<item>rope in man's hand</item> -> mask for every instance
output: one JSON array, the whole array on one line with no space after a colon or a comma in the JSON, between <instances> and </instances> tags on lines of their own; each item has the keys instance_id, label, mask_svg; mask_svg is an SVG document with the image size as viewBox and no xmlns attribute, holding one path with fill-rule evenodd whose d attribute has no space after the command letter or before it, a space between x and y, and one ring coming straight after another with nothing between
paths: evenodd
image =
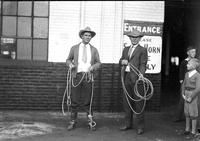
<instances>
[{"instance_id":1,"label":"rope in man's hand","mask_svg":"<svg viewBox=\"0 0 200 141\"><path fill-rule=\"evenodd\" d=\"M124 72L122 70L124 69L121 69L121 74L122 87L124 91L124 93L126 97L128 104L130 108L133 112L133 113L137 114L141 114L143 112L146 105L146 101L150 99L153 95L153 90L154 92L153 85L149 79L145 78L137 68L130 63L128 63L129 67L134 71L137 76L138 74L138 79L133 87L134 87L134 91L135 93L139 98L140 99L135 99L132 97L130 95L127 90L125 86L123 74ZM133 101L138 102L142 100L144 100L144 103L142 108L140 112L136 112L131 105L129 100L128 98ZM144 94L139 93L138 88L138 84L142 81L143 86ZM149 88L151 90L149 94L146 94L149 92ZM125 67L124 65L123 67Z\"/></svg>"}]
</instances>

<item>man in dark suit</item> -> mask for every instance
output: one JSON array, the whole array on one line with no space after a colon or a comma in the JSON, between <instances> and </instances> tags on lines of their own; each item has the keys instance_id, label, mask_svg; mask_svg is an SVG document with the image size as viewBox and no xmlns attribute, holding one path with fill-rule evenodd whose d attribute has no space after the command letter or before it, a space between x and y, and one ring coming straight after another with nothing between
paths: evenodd
<instances>
[{"instance_id":1,"label":"man in dark suit","mask_svg":"<svg viewBox=\"0 0 200 141\"><path fill-rule=\"evenodd\" d=\"M81 83L76 87L72 87L71 98L71 120L67 129L70 130L74 129L77 121L77 115L78 111L83 110L87 113L88 119L91 113L89 113L90 104L92 89L92 82L87 82L90 78L92 72L94 74L96 70L100 67L101 62L100 61L98 50L88 42L97 34L89 28L91 27L86 27L85 29L81 30L80 29L79 36L82 40L82 42L81 42L76 45L72 46L68 57L66 61L68 67L69 66L72 70L72 79L76 86L81 80ZM86 73L89 75L84 75L84 79L83 77L83 73L84 74ZM93 130L96 128L92 127L91 129Z\"/></svg>"},{"instance_id":2,"label":"man in dark suit","mask_svg":"<svg viewBox=\"0 0 200 141\"><path fill-rule=\"evenodd\" d=\"M124 34L128 36L131 42L131 46L129 47L125 47L123 51L122 56L120 59L119 64L124 67L122 67L122 71L124 72L124 81L127 91L131 97L135 99L139 99L139 97L135 94L134 90L134 86L139 77L134 71L130 69L129 63L131 64L138 69L141 73L140 75L144 75L146 70L147 60L148 62L148 56L147 49L139 45L139 41L140 41L143 35L138 31L136 30L132 30L134 31ZM129 98L128 99L130 102L130 105L128 104L127 100L125 95L123 95L123 104L125 112L125 118L124 116L125 125L120 128L120 130L127 130L132 128L133 116L134 113L136 117L136 132L138 135L143 134L144 130L145 123L144 118L144 111L139 114L135 114L130 107L131 104L136 112L142 111L143 103L144 105L143 101L141 101L137 102L133 101Z\"/></svg>"}]
</instances>

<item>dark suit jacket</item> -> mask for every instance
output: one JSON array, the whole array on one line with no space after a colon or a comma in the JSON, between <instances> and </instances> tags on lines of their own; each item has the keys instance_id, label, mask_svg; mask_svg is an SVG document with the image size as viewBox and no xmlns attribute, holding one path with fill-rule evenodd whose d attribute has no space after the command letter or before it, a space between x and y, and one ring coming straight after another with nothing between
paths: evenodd
<instances>
[{"instance_id":1,"label":"dark suit jacket","mask_svg":"<svg viewBox=\"0 0 200 141\"><path fill-rule=\"evenodd\" d=\"M147 49L139 45L138 45L133 52L131 57L132 58L128 59L128 52L130 47L125 47L123 51L122 56L120 59L119 63L121 66L121 61L124 59L128 60L130 64L131 63L134 66L144 75L146 70L147 60L148 62L148 56ZM131 75L133 81L136 81L138 78L134 71L130 70L132 71L130 71ZM125 71L126 67L124 67L122 71Z\"/></svg>"},{"instance_id":2,"label":"dark suit jacket","mask_svg":"<svg viewBox=\"0 0 200 141\"><path fill-rule=\"evenodd\" d=\"M72 73L73 77L75 77L77 73L78 61L79 52L79 48L80 42L79 44L72 46L68 57L66 61L68 67L70 63L72 63L76 66L74 67L76 68L72 69ZM94 72L95 71L99 68L101 64L98 51L95 47L90 44L91 48L91 62L90 62L92 67L94 68Z\"/></svg>"},{"instance_id":3,"label":"dark suit jacket","mask_svg":"<svg viewBox=\"0 0 200 141\"><path fill-rule=\"evenodd\" d=\"M187 71L187 64L188 62L185 58L181 63L179 69L179 81L183 80L181 81L183 81L186 73Z\"/></svg>"}]
</instances>

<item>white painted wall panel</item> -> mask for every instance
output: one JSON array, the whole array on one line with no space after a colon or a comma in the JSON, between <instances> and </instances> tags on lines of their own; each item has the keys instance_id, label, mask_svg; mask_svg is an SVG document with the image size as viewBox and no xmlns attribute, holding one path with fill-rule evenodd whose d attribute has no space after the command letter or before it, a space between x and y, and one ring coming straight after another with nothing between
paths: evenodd
<instances>
[{"instance_id":1,"label":"white painted wall panel","mask_svg":"<svg viewBox=\"0 0 200 141\"><path fill-rule=\"evenodd\" d=\"M78 34L77 31L79 31L80 25L80 2L74 1L63 1L51 1L50 4L50 10L49 29L49 55L48 61L53 62L65 62L69 52L72 45L79 42Z\"/></svg>"},{"instance_id":2,"label":"white painted wall panel","mask_svg":"<svg viewBox=\"0 0 200 141\"><path fill-rule=\"evenodd\" d=\"M50 10L49 33L49 57L48 61L53 62L65 62L70 50L71 46L81 41L78 35L79 30L85 28L86 26L90 26L92 30L96 31L96 36L91 40L91 44L95 46L99 50L100 58L102 63L118 63L120 57L122 52L123 46L123 23L124 19L139 21L164 22L164 1L73 1L50 1Z\"/></svg>"},{"instance_id":3,"label":"white painted wall panel","mask_svg":"<svg viewBox=\"0 0 200 141\"><path fill-rule=\"evenodd\" d=\"M164 22L164 1L128 1L124 2L124 19L130 20L131 19L138 21L143 21L160 22Z\"/></svg>"}]
</instances>

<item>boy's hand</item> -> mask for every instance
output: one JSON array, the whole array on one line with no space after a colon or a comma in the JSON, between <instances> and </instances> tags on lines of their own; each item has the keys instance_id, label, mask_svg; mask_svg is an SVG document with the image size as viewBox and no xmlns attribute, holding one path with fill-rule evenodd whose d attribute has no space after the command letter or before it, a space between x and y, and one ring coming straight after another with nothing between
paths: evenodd
<instances>
[{"instance_id":1,"label":"boy's hand","mask_svg":"<svg viewBox=\"0 0 200 141\"><path fill-rule=\"evenodd\" d=\"M189 103L192 101L191 97L188 97L187 99L187 103L188 101Z\"/></svg>"}]
</instances>

